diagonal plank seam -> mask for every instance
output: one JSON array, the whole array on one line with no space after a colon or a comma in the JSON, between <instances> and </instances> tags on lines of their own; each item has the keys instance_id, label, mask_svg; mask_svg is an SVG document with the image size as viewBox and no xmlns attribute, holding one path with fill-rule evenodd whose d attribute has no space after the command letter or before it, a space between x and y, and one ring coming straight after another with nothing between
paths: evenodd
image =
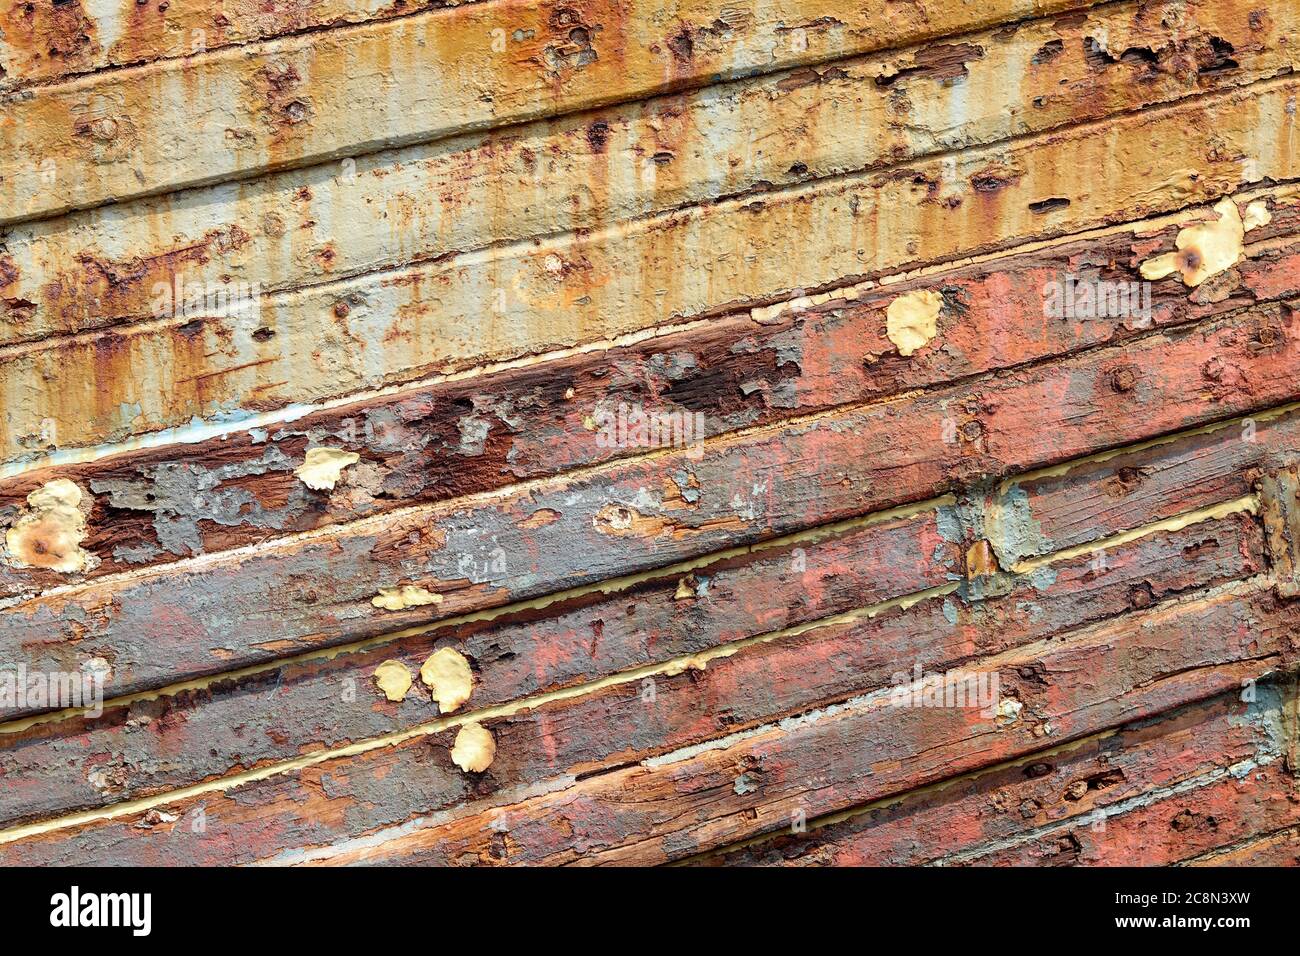
<instances>
[{"instance_id":1,"label":"diagonal plank seam","mask_svg":"<svg viewBox=\"0 0 1300 956\"><path fill-rule=\"evenodd\" d=\"M584 241L615 238L627 233L650 231L655 225L708 211L712 215L743 209L757 196L781 203L922 163L933 163L985 154L995 158L1006 150L1026 144L1050 142L1058 137L1108 128L1126 119L1158 117L1204 103L1215 103L1258 91L1269 91L1294 83L1294 73L1288 71L1233 87L1193 93L1170 102L1123 110L1080 122L1030 131L972 147L965 146L911 155L899 162L871 165L791 184L755 187L704 202L690 202L624 218L593 229L558 229L527 236L424 256L417 255L401 263L377 269L337 274L323 281L298 284L261 295L266 301L286 301L308 295L343 294L362 284L367 287L399 279L430 266L452 263L474 265L563 245L581 236ZM186 324L195 320L187 316L174 316L137 321L127 321L100 328L0 346L0 362L15 356L44 352L63 345L88 342L115 333L123 335ZM785 299L773 296L756 298L751 304L721 303L681 319L701 320L749 309L762 310ZM862 286L861 276L849 276L831 283L823 283L809 291L815 294ZM970 261L981 261L1035 247L1032 243L1019 246L1003 245ZM184 192L229 181L224 179L160 191L142 196ZM1059 244L1067 235L1057 234L1042 240ZM1218 193L1188 209L1211 205ZM1273 187L1296 184L1299 180L1273 181ZM941 260L930 265L952 268L954 262ZM1157 224L1162 217L1151 217L1139 222ZM1074 238L1087 238L1091 231L1073 234ZM30 221L6 223L4 229ZM1106 227L1113 233L1122 227Z\"/></svg>"},{"instance_id":2,"label":"diagonal plank seam","mask_svg":"<svg viewBox=\"0 0 1300 956\"><path fill-rule=\"evenodd\" d=\"M529 368L576 355L585 355L638 344L660 337L705 328L711 319L696 319L661 325L566 348L525 355L431 376L411 382L395 383L313 403L298 403L232 420L216 417L99 445L66 448L19 460L0 463L0 481L45 468L104 460L122 454L174 444L190 444L277 425L285 425L318 412L415 392L445 383L466 381L505 371ZM1101 227L1027 243L1004 250L950 260L864 282L849 280L816 290L818 295L832 296L823 305L830 308L868 290L940 275L952 270L1129 231L1142 232L1179 224L1200 215L1210 203L1196 203L1177 211L1122 224ZM1237 203L1247 203L1263 197L1284 198L1300 194L1300 182L1241 191L1232 196ZM791 309L805 297L800 296L767 306L744 307L734 314L768 318L783 306Z\"/></svg>"},{"instance_id":3,"label":"diagonal plank seam","mask_svg":"<svg viewBox=\"0 0 1300 956\"><path fill-rule=\"evenodd\" d=\"M545 475L456 498L393 509L343 523L308 529L226 550L206 553L162 564L122 571L89 580L63 584L38 592L0 600L0 611L32 601L74 594L90 586L103 587L180 573L186 573L270 549L286 549L305 542L321 541L384 526L417 515L484 505L519 497L562 481L586 480L635 465L672 457L679 449L666 447L577 468L558 475ZM1048 356L1016 366L975 374L863 402L849 403L706 437L704 447L778 435L785 431L834 419L860 411L880 409L967 384L995 382L1017 372L1050 366L1060 360L1060 356ZM1203 434L1249 419L1256 422L1282 416L1299 407L1298 402L1158 437L1076 459L1004 480L1002 490L1031 479L1064 474L1080 465L1104 461L1114 456L1175 441L1188 435ZM1120 346L1104 342L1069 354L1073 357L1125 348L1140 342L1195 328L1198 322L1154 328ZM1255 308L1246 307L1206 319L1201 324L1209 325L1226 322ZM880 514L890 517L907 516L911 509L926 510L923 503L902 505Z\"/></svg>"},{"instance_id":4,"label":"diagonal plank seam","mask_svg":"<svg viewBox=\"0 0 1300 956\"><path fill-rule=\"evenodd\" d=\"M90 821L113 818L210 792L222 792L243 784L291 772L332 760L374 751L470 723L510 716L557 701L584 697L599 690L689 668L702 669L711 661L733 656L752 646L766 644L828 627L872 618L895 608L905 609L928 599L948 595L960 587L959 581L951 583L712 648L701 652L626 670L589 682L466 713L437 719L396 733L336 748L313 752L309 755L137 800L124 802L99 811L88 811L0 831L0 844ZM1144 533L1150 534L1241 511L1252 511L1256 504L1253 495L1219 506L1151 524ZM1237 593L1234 589L1245 588L1249 594L1271 583L1266 574L1168 600L1151 607L1166 607L1215 593ZM990 663L1011 654L1024 654L1023 646L984 659ZM1142 536L1127 532L1116 536L1123 544ZM1070 633L1088 633L1107 622L1097 622ZM869 698L890 693L888 688L862 696ZM1046 645L1059 642L1059 637L1037 642ZM671 754L655 758L661 762L671 762ZM1106 550L1108 539L1092 550Z\"/></svg>"}]
</instances>

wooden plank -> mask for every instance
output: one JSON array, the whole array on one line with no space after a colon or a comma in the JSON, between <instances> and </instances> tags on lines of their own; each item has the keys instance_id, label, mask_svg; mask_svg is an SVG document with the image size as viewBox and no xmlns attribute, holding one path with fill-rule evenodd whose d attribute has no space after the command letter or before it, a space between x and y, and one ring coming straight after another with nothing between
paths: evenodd
<instances>
[{"instance_id":1,"label":"wooden plank","mask_svg":"<svg viewBox=\"0 0 1300 956\"><path fill-rule=\"evenodd\" d=\"M320 528L419 504L470 494L642 452L635 444L592 441L591 426L602 413L616 415L620 405L664 415L690 415L696 439L1015 366L1140 334L1147 320L1133 315L1089 321L1044 308L1044 291L1066 274L1106 282L1138 281L1137 264L1156 244L1172 244L1180 226L1137 226L1098 238L1078 240L925 276L759 321L745 315L722 317L706 325L603 351L561 357L536 366L450 381L321 410L282 425L19 473L0 482L0 528L25 511L28 495L50 481L63 478L77 484L90 508L82 549L94 558L81 573L91 578L266 541L282 533ZM1251 232L1269 245L1238 265L1243 291L1194 302L1177 279L1155 283L1150 291L1150 324L1162 328L1222 314L1288 290L1283 277L1300 274L1300 199L1274 198L1271 225ZM886 334L888 307L900 294L938 287L947 305L936 319L935 343L904 358ZM360 455L359 471L347 470L333 494L309 490L294 474L310 444L336 447ZM68 572L0 563L0 598L31 593L69 581ZM1202 501L1207 504L1249 493L1245 488ZM1084 264L1103 260L1123 265L1102 269Z\"/></svg>"},{"instance_id":2,"label":"wooden plank","mask_svg":"<svg viewBox=\"0 0 1300 956\"><path fill-rule=\"evenodd\" d=\"M1164 866L1245 841L1258 834L1294 825L1300 817L1295 781L1276 761L1239 776L1224 771L1211 783L1105 817L1104 826L1095 829L1087 824L1064 825L1016 845L965 859L960 862L983 866L1008 865Z\"/></svg>"},{"instance_id":3,"label":"wooden plank","mask_svg":"<svg viewBox=\"0 0 1300 956\"><path fill-rule=\"evenodd\" d=\"M1010 12L1028 16L1083 5L1076 0L1000 0L977 7L945 5L903 12L880 0L847 8L833 0L763 0L740 9L725 0L543 0L481 3L226 49L52 85L29 87L7 97L10 122L0 129L0 222L53 214L66 209L205 183L585 109L769 70L805 65L1000 23ZM61 157L54 185L40 178L43 159Z\"/></svg>"},{"instance_id":4,"label":"wooden plank","mask_svg":"<svg viewBox=\"0 0 1300 956\"><path fill-rule=\"evenodd\" d=\"M1300 824L1241 844L1237 846L1211 852L1203 856L1183 862L1190 866L1239 867L1248 866L1300 866Z\"/></svg>"},{"instance_id":5,"label":"wooden plank","mask_svg":"<svg viewBox=\"0 0 1300 956\"><path fill-rule=\"evenodd\" d=\"M671 322L789 297L794 273L808 290L866 277L1171 210L1238 189L1260 177L1297 178L1294 115L1285 111L1300 82L1283 79L1090 126L873 173L819 182L570 235L268 297L253 313L196 320L185 317L8 349L0 389L0 458L27 457L44 430L54 429L61 447L78 447L177 426L195 417L240 415L331 399L361 390L639 332ZM1114 169L1101 189L1070 184L1056 171L1079 163ZM1224 143L1248 143L1259 160L1244 170L1233 148L1204 149L1199 131L1208 128ZM788 236L817 235L819 240L792 262Z\"/></svg>"},{"instance_id":6,"label":"wooden plank","mask_svg":"<svg viewBox=\"0 0 1300 956\"><path fill-rule=\"evenodd\" d=\"M1295 465L1261 475L1258 482L1263 517L1267 534L1268 552L1280 595L1289 598L1300 596L1300 476Z\"/></svg>"},{"instance_id":7,"label":"wooden plank","mask_svg":"<svg viewBox=\"0 0 1300 956\"><path fill-rule=\"evenodd\" d=\"M384 702L371 680L377 666L388 659L402 662L413 674L436 649L454 647L475 667L475 689L469 703L475 711L665 660L675 659L948 583L966 548L941 538L932 513L829 537L797 542L514 616L437 629L328 658L293 662L251 675L202 683L158 698L122 702L99 716L0 727L0 822L11 823L139 798L304 753L411 729L434 717L427 694L413 691L399 704ZM978 596L956 591L925 617L944 632L943 646L965 648L964 653L1055 633L1178 594L1256 574L1263 566L1259 524L1240 514L1169 533L1159 532L1110 550L1105 573L1097 573L1090 558L1079 558L983 589ZM183 764L166 759L176 753L187 754Z\"/></svg>"},{"instance_id":8,"label":"wooden plank","mask_svg":"<svg viewBox=\"0 0 1300 956\"><path fill-rule=\"evenodd\" d=\"M702 866L873 866L924 865L970 849L1008 842L1068 819L1073 827L1105 828L1106 813L1127 802L1149 799L1224 772L1228 767L1266 764L1276 757L1276 743L1269 724L1277 717L1277 695L1264 692L1253 704L1242 702L1238 693L1199 703L1074 744L1021 758L1007 765L947 782L828 821L808 821L806 832L790 832L695 861Z\"/></svg>"},{"instance_id":9,"label":"wooden plank","mask_svg":"<svg viewBox=\"0 0 1300 956\"><path fill-rule=\"evenodd\" d=\"M0 729L5 748L0 759L0 822L138 798L252 766L417 727L438 715L426 691L412 690L400 704L386 701L371 677L381 661L398 660L414 674L435 651L448 646L467 656L476 673L470 706L478 709L599 679L606 675L680 657L942 585L960 561L962 548L940 536L934 511L919 516L860 527L721 560L501 618L445 627L332 657L296 661L243 678L219 680L160 699L148 699L110 708L103 716ZM1188 572L1198 581L1212 573L1230 576L1241 571L1234 554L1219 554ZM183 765L165 760L167 753L188 754ZM154 733L133 732L146 724Z\"/></svg>"},{"instance_id":10,"label":"wooden plank","mask_svg":"<svg viewBox=\"0 0 1300 956\"><path fill-rule=\"evenodd\" d=\"M490 495L417 508L239 551L88 582L0 608L0 651L43 671L76 671L99 656L110 664L109 693L116 695L378 634L442 617L502 605L913 501L989 475L1002 476L1300 398L1292 371L1300 355L1300 337L1278 306L1264 306L1194 327L1158 332L1127 344L920 396L814 417L780 429L761 429L721 439L698 450L671 449ZM381 587L420 586L440 596L437 604L392 612L371 606ZM1234 365L1243 371L1207 389L1202 369L1209 360ZM1120 371L1130 377L1131 388L1114 387Z\"/></svg>"},{"instance_id":11,"label":"wooden plank","mask_svg":"<svg viewBox=\"0 0 1300 956\"><path fill-rule=\"evenodd\" d=\"M802 818L842 808L857 795L877 800L901 789L958 774L997 755L1016 756L1041 748L1043 741L1019 721L1000 730L958 708L866 707L838 713L828 719L779 727L723 747L688 754L673 762L650 762L577 783L568 789L452 821L354 841L330 852L306 855L325 863L646 865L676 860L738 838L787 829ZM1128 617L1103 630L1113 637L1103 651L1091 646L1058 647L1026 666L1033 677L1019 688L1025 709L1046 720L1063 740L1104 713L1126 712L1137 719L1203 696L1181 682L1191 674L1171 675L1125 692L1114 671L1134 665L1125 642L1137 619ZM1206 681L1224 693L1256 670L1197 666L1191 685ZM1143 652L1167 640L1180 644L1191 636L1173 621L1181 614L1193 614L1185 605L1160 622ZM1174 693L1150 709L1138 701L1161 684ZM1093 701L1100 684L1110 697ZM1052 701L1040 711L1034 709L1042 697Z\"/></svg>"},{"instance_id":12,"label":"wooden plank","mask_svg":"<svg viewBox=\"0 0 1300 956\"><path fill-rule=\"evenodd\" d=\"M1300 458L1300 408L1286 407L1182 434L1163 436L1158 442L1011 481L989 503L994 548L1007 566L1094 540L1102 528L1111 534L1253 492L1255 473L1273 473L1293 466Z\"/></svg>"},{"instance_id":13,"label":"wooden plank","mask_svg":"<svg viewBox=\"0 0 1300 956\"><path fill-rule=\"evenodd\" d=\"M136 0L67 0L52 4L17 4L0 10L0 92L108 68L133 65L159 59L181 57L251 41L335 25L391 18L431 9L462 5L458 0L404 0L399 4L368 0L317 0L310 4L276 4L245 0L167 0L154 5Z\"/></svg>"},{"instance_id":14,"label":"wooden plank","mask_svg":"<svg viewBox=\"0 0 1300 956\"><path fill-rule=\"evenodd\" d=\"M1292 651L1296 609L1277 604L1270 591L1247 596L1230 590L1208 600L1162 606L1077 633L1066 641L1051 639L996 653L1002 634L980 628L979 635L996 643L978 667L999 673L999 701L1016 698L1020 709L1001 704L1002 723L965 708L896 707L888 673L913 660L928 671L943 672L972 653L968 644L936 648L933 637L944 614L941 600L755 644L695 671L653 676L650 696L640 674L594 691L536 704L496 717L477 715L496 737L497 758L483 775L462 775L449 761L450 733L415 737L328 759L328 752L263 776L222 781L143 804L1 834L0 860L8 864L35 858L110 862L236 862L361 835L472 799L521 800L520 815L560 841L560 852L581 852L588 860L629 859L583 838L583 826L611 827L638 863L677 857L785 824L792 799L811 817L1025 753L1224 692L1244 678L1266 675ZM676 801L624 799L647 782L681 785ZM563 807L593 791L610 795L606 809L567 817ZM562 822L529 805L527 794L556 787ZM412 860L433 831L426 827L405 827L400 853ZM644 814L662 827L652 837L627 814ZM479 840L494 840L480 819L464 827ZM821 708L873 685L882 689L839 706ZM707 809L706 835L696 830L692 805ZM432 843L458 858L460 850L439 836ZM806 716L776 724L763 722L801 711ZM731 736L695 747L729 729Z\"/></svg>"},{"instance_id":15,"label":"wooden plank","mask_svg":"<svg viewBox=\"0 0 1300 956\"><path fill-rule=\"evenodd\" d=\"M216 288L234 280L265 294L535 237L594 227L739 194L896 163L939 151L982 145L1270 76L1292 63L1295 55L1281 39L1300 32L1300 9L1280 10L1256 28L1237 15L1239 0L1202 0L1179 10L1180 27L1144 61L1132 53L1150 43L1152 21L1173 6L1141 6L1134 2L1102 7L1089 16L1036 21L919 49L839 61L832 66L781 72L591 113L367 156L345 167L290 170L252 181L126 203L12 228L6 237L4 298L20 302L0 324L0 346L158 316L159 285ZM1089 52L1096 36L1130 56L1110 63ZM1213 52L1216 43L1235 52L1231 69Z\"/></svg>"}]
</instances>

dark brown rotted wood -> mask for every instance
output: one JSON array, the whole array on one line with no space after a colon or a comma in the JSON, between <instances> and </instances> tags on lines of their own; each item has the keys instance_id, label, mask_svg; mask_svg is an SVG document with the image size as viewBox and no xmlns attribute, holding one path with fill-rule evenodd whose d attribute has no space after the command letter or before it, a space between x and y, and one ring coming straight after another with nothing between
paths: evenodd
<instances>
[{"instance_id":1,"label":"dark brown rotted wood","mask_svg":"<svg viewBox=\"0 0 1300 956\"><path fill-rule=\"evenodd\" d=\"M1258 485L1270 559L1280 595L1290 598L1300 597L1300 480L1295 464L1259 476Z\"/></svg>"},{"instance_id":2,"label":"dark brown rotted wood","mask_svg":"<svg viewBox=\"0 0 1300 956\"><path fill-rule=\"evenodd\" d=\"M803 832L789 832L695 861L702 866L810 866L921 865L942 862L977 848L1013 841L1055 825L1053 836L1062 851L1051 863L1072 864L1080 862L1072 832L1083 827L1104 832L1109 814L1208 784L1227 772L1227 767L1267 763L1277 747L1273 728L1281 709L1276 688L1262 684L1259 698L1246 703L1236 691L1061 748L1054 748L884 804L866 807L843 820L810 821Z\"/></svg>"}]
</instances>

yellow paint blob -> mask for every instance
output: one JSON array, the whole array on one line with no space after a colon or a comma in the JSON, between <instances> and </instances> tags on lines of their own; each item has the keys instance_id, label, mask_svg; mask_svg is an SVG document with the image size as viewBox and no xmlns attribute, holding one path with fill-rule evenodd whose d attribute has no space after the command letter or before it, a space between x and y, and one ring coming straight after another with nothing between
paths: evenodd
<instances>
[{"instance_id":1,"label":"yellow paint blob","mask_svg":"<svg viewBox=\"0 0 1300 956\"><path fill-rule=\"evenodd\" d=\"M454 648L445 647L438 650L425 661L420 670L420 679L432 692L432 696L439 706L440 713L451 713L468 701L473 688L473 674L468 660Z\"/></svg>"},{"instance_id":2,"label":"yellow paint blob","mask_svg":"<svg viewBox=\"0 0 1300 956\"><path fill-rule=\"evenodd\" d=\"M389 701L396 702L402 701L412 685L413 681L410 671L404 663L394 660L387 660L380 664L376 669L373 676L376 684Z\"/></svg>"},{"instance_id":3,"label":"yellow paint blob","mask_svg":"<svg viewBox=\"0 0 1300 956\"><path fill-rule=\"evenodd\" d=\"M937 331L937 319L944 300L940 294L929 290L917 290L898 297L891 302L887 311L887 336L903 356L909 356L933 339Z\"/></svg>"},{"instance_id":4,"label":"yellow paint blob","mask_svg":"<svg viewBox=\"0 0 1300 956\"><path fill-rule=\"evenodd\" d=\"M493 761L496 753L496 744L492 734L477 723L467 723L460 729L451 752L452 760L462 771L480 773L487 769Z\"/></svg>"},{"instance_id":5,"label":"yellow paint blob","mask_svg":"<svg viewBox=\"0 0 1300 956\"><path fill-rule=\"evenodd\" d=\"M77 485L66 479L55 479L32 491L27 498L30 510L19 517L7 532L5 540L9 560L12 566L38 568L64 573L84 572L95 563L94 556L80 547L87 533L85 516L81 510L82 492Z\"/></svg>"},{"instance_id":6,"label":"yellow paint blob","mask_svg":"<svg viewBox=\"0 0 1300 956\"><path fill-rule=\"evenodd\" d=\"M1212 277L1233 267L1244 258L1244 223L1236 205L1231 198L1225 198L1215 205L1217 219L1182 228L1174 242L1178 251L1161 254L1142 263L1139 271L1143 278L1152 281L1162 279L1178 271L1186 287L1196 287ZM1257 212L1251 214L1253 220L1259 216Z\"/></svg>"},{"instance_id":7,"label":"yellow paint blob","mask_svg":"<svg viewBox=\"0 0 1300 956\"><path fill-rule=\"evenodd\" d=\"M410 607L441 604L444 597L417 586L403 585L402 586L381 588L378 593L371 601L373 606L394 611Z\"/></svg>"},{"instance_id":8,"label":"yellow paint blob","mask_svg":"<svg viewBox=\"0 0 1300 956\"><path fill-rule=\"evenodd\" d=\"M343 469L359 461L359 454L328 447L314 447L307 450L304 464L295 470L294 474L308 487L314 490L332 490L340 478Z\"/></svg>"}]
</instances>

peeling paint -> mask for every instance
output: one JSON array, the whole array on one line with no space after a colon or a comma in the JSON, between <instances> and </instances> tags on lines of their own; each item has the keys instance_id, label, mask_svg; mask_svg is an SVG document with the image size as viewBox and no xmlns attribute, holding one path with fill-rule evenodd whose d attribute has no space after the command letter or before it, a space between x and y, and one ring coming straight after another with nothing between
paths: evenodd
<instances>
[{"instance_id":1,"label":"peeling paint","mask_svg":"<svg viewBox=\"0 0 1300 956\"><path fill-rule=\"evenodd\" d=\"M358 462L360 458L359 454L329 447L314 447L307 450L304 464L295 470L295 475L312 490L332 490L340 478L343 469Z\"/></svg>"},{"instance_id":2,"label":"peeling paint","mask_svg":"<svg viewBox=\"0 0 1300 956\"><path fill-rule=\"evenodd\" d=\"M1266 203L1261 200L1256 200L1249 203L1243 215L1243 227L1246 232L1265 226L1272 222L1272 215Z\"/></svg>"},{"instance_id":3,"label":"peeling paint","mask_svg":"<svg viewBox=\"0 0 1300 956\"><path fill-rule=\"evenodd\" d=\"M419 671L420 681L431 690L433 699L439 705L439 712L444 714L453 712L469 700L473 686L473 675L468 659L454 648L445 647L439 649L424 662Z\"/></svg>"},{"instance_id":4,"label":"peeling paint","mask_svg":"<svg viewBox=\"0 0 1300 956\"><path fill-rule=\"evenodd\" d=\"M391 702L399 702L403 700L411 687L413 682L409 668L402 662L394 660L389 660L381 663L374 672L374 679L377 686Z\"/></svg>"},{"instance_id":5,"label":"peeling paint","mask_svg":"<svg viewBox=\"0 0 1300 956\"><path fill-rule=\"evenodd\" d=\"M937 331L937 320L944 300L939 293L927 290L917 290L898 297L890 303L887 312L887 336L898 348L901 355L910 356L933 339Z\"/></svg>"},{"instance_id":6,"label":"peeling paint","mask_svg":"<svg viewBox=\"0 0 1300 956\"><path fill-rule=\"evenodd\" d=\"M1155 281L1178 272L1186 286L1194 287L1231 268L1245 257L1244 244L1245 227L1236 203L1230 198L1224 198L1213 207L1218 216L1215 220L1187 227L1180 231L1175 242L1178 251L1166 253L1143 262L1139 270L1144 279ZM1252 223L1260 217L1257 211L1251 215Z\"/></svg>"},{"instance_id":7,"label":"peeling paint","mask_svg":"<svg viewBox=\"0 0 1300 956\"><path fill-rule=\"evenodd\" d=\"M412 607L441 604L444 600L442 596L419 586L403 585L381 588L376 596L371 599L372 606L394 611Z\"/></svg>"},{"instance_id":8,"label":"peeling paint","mask_svg":"<svg viewBox=\"0 0 1300 956\"><path fill-rule=\"evenodd\" d=\"M65 479L54 479L27 495L29 511L19 516L6 533L7 558L10 564L20 568L40 568L67 574L83 572L93 567L97 559L80 546L87 536L86 516L83 507L83 493L77 485Z\"/></svg>"},{"instance_id":9,"label":"peeling paint","mask_svg":"<svg viewBox=\"0 0 1300 956\"><path fill-rule=\"evenodd\" d=\"M479 724L471 722L466 724L459 730L451 752L452 761L464 772L480 773L488 769L496 755L496 743L493 735Z\"/></svg>"}]
</instances>

